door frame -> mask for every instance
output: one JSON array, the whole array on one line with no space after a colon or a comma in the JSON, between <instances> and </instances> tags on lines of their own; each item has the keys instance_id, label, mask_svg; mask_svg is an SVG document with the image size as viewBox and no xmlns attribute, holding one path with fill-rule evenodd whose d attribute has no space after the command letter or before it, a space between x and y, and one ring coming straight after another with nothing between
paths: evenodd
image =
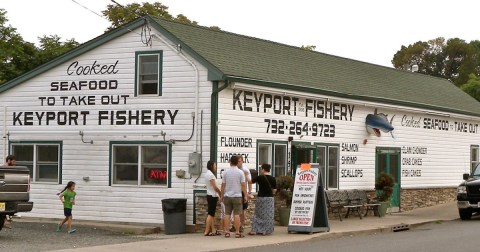
<instances>
[{"instance_id":1,"label":"door frame","mask_svg":"<svg viewBox=\"0 0 480 252\"><path fill-rule=\"evenodd\" d=\"M390 159L388 158L390 154L394 154L398 155L397 165L398 169L397 170L396 179L393 191L392 198L390 202L392 208L396 208L400 209L401 201L401 148L399 147L376 147L375 152L375 177L376 179L379 173L379 168L378 157L380 153L381 155L381 151L392 151L395 153L385 153L387 154L386 165L386 169L389 174L390 174ZM392 205L392 202L398 202L398 206L394 205Z\"/></svg>"}]
</instances>

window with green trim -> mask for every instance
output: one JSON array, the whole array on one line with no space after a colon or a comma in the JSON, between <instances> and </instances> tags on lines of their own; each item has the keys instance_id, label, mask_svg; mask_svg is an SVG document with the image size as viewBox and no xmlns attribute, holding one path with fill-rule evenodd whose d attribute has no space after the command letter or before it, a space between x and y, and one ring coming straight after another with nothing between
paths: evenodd
<instances>
[{"instance_id":1,"label":"window with green trim","mask_svg":"<svg viewBox=\"0 0 480 252\"><path fill-rule=\"evenodd\" d=\"M162 63L163 51L142 51L140 52L136 52L136 58L135 62L136 68L135 85L136 95L162 95Z\"/></svg>"},{"instance_id":2,"label":"window with green trim","mask_svg":"<svg viewBox=\"0 0 480 252\"><path fill-rule=\"evenodd\" d=\"M48 143L11 143L11 152L16 158L16 166L25 166L29 168L30 172L30 176L33 182L50 182L59 183L60 179L60 157L61 159L60 150L60 143L56 144Z\"/></svg>"},{"instance_id":3,"label":"window with green trim","mask_svg":"<svg viewBox=\"0 0 480 252\"><path fill-rule=\"evenodd\" d=\"M266 164L270 164L272 168L271 173L274 176L281 176L287 174L287 143L265 142L259 142L257 148L258 154L257 161L258 165Z\"/></svg>"},{"instance_id":4,"label":"window with green trim","mask_svg":"<svg viewBox=\"0 0 480 252\"><path fill-rule=\"evenodd\" d=\"M139 186L145 185L168 186L169 176L170 148L168 144L132 144L126 143L124 144L112 144L111 150L112 156L112 184L136 185Z\"/></svg>"},{"instance_id":5,"label":"window with green trim","mask_svg":"<svg viewBox=\"0 0 480 252\"><path fill-rule=\"evenodd\" d=\"M473 172L476 166L480 163L479 158L479 146L477 145L471 145L471 172Z\"/></svg>"},{"instance_id":6,"label":"window with green trim","mask_svg":"<svg viewBox=\"0 0 480 252\"><path fill-rule=\"evenodd\" d=\"M326 144L316 144L316 162L319 163L324 185L326 189L339 189L339 154L340 154L338 145Z\"/></svg>"}]
</instances>

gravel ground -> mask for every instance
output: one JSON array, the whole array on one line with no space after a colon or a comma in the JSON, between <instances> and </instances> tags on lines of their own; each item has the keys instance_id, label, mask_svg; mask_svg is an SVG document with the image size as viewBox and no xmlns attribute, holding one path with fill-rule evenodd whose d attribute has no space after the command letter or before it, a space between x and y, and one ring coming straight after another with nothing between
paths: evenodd
<instances>
[{"instance_id":1,"label":"gravel ground","mask_svg":"<svg viewBox=\"0 0 480 252\"><path fill-rule=\"evenodd\" d=\"M121 234L84 226L76 227L78 231L72 234L67 234L65 229L61 232L56 232L56 224L42 223L15 222L12 229L3 229L0 233L0 251L16 252L19 251L48 251L62 249L67 249L92 246L114 244L151 240L154 237L144 236L136 236Z\"/></svg>"}]
</instances>

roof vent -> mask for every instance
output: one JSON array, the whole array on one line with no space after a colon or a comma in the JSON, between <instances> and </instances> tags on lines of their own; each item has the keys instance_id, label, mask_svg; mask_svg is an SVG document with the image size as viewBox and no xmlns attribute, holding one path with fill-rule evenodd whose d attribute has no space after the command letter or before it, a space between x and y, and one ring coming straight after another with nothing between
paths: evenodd
<instances>
[{"instance_id":1,"label":"roof vent","mask_svg":"<svg viewBox=\"0 0 480 252\"><path fill-rule=\"evenodd\" d=\"M416 64L415 64L411 66L411 71L414 72L418 72L419 68L420 67Z\"/></svg>"}]
</instances>

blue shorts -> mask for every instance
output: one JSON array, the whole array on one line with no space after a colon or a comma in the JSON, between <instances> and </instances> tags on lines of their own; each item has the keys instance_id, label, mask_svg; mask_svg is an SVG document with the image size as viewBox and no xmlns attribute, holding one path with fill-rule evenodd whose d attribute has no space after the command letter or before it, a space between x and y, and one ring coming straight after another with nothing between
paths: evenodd
<instances>
[{"instance_id":1,"label":"blue shorts","mask_svg":"<svg viewBox=\"0 0 480 252\"><path fill-rule=\"evenodd\" d=\"M70 208L64 208L64 215L67 217L72 216L72 209Z\"/></svg>"}]
</instances>

